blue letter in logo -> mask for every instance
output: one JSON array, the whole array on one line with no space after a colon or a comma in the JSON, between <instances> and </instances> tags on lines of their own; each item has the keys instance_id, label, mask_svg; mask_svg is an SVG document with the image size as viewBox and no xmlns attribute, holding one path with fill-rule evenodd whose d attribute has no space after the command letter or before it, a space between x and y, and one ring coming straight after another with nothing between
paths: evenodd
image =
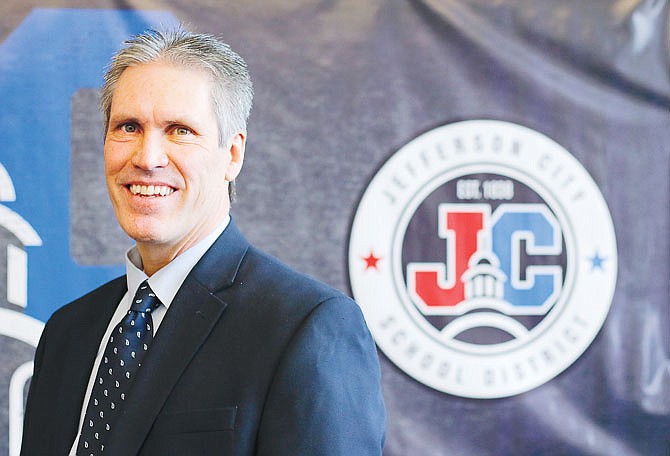
<instances>
[{"instance_id":1,"label":"blue letter in logo","mask_svg":"<svg viewBox=\"0 0 670 456\"><path fill-rule=\"evenodd\" d=\"M554 302L561 289L562 269L557 265L535 265L523 266L524 256L547 255L559 255L562 250L562 241L561 230L557 220L544 204L503 204L497 208L492 217L492 249L500 261L500 268L508 277L504 290L504 299L513 305L523 309L522 313L540 315L545 313ZM521 252L521 240L526 240L526 250Z\"/></svg>"}]
</instances>

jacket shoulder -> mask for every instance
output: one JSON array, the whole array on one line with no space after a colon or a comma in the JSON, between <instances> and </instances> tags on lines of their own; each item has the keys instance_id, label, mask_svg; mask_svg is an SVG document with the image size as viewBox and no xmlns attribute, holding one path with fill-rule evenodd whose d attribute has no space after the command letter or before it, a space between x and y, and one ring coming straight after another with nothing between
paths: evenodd
<instances>
[{"instance_id":1,"label":"jacket shoulder","mask_svg":"<svg viewBox=\"0 0 670 456\"><path fill-rule=\"evenodd\" d=\"M349 297L340 291L307 274L298 271L285 264L276 258L251 246L240 268L240 280L245 280L245 276L253 281L261 294L283 300L297 302L305 301L316 303L335 298L352 301Z\"/></svg>"}]
</instances>

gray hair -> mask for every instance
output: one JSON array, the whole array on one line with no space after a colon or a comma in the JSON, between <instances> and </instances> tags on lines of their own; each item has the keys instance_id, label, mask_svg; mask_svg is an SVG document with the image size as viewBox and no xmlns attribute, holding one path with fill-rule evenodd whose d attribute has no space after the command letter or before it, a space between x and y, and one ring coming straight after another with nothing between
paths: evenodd
<instances>
[{"instance_id":1,"label":"gray hair","mask_svg":"<svg viewBox=\"0 0 670 456\"><path fill-rule=\"evenodd\" d=\"M171 30L149 30L126 41L125 46L114 55L104 76L100 105L104 118L104 130L106 135L109 125L113 93L122 74L129 67L152 62L164 62L188 68L197 68L207 71L211 76L213 85L212 94L214 112L218 121L220 145L225 145L232 135L240 131L245 131L252 104L253 94L253 87L245 61L227 45L212 35L192 33L181 28ZM232 199L235 187L231 181L229 192Z\"/></svg>"}]
</instances>

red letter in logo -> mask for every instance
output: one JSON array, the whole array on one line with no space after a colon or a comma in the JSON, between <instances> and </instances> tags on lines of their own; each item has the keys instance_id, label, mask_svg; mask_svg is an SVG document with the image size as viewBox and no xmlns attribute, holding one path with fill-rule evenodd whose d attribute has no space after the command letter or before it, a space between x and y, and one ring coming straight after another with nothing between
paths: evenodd
<instances>
[{"instance_id":1,"label":"red letter in logo","mask_svg":"<svg viewBox=\"0 0 670 456\"><path fill-rule=\"evenodd\" d=\"M478 249L478 234L484 229L484 223L488 221L490 213L490 206L480 204L441 204L438 209L438 231L439 237L446 240L446 263L410 263L407 267L408 292L424 314L433 315L453 315L462 313L454 308L465 299L464 286L461 277L468 267L468 260Z\"/></svg>"}]
</instances>

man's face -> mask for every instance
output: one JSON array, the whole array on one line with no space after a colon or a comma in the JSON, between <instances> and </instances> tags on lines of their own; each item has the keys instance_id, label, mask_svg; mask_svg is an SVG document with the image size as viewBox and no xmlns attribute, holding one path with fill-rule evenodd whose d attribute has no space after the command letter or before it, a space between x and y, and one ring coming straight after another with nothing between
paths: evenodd
<instances>
[{"instance_id":1,"label":"man's face","mask_svg":"<svg viewBox=\"0 0 670 456\"><path fill-rule=\"evenodd\" d=\"M151 63L130 67L124 71L113 93L109 123L104 146L105 171L108 190L119 223L126 233L136 241L140 250L153 248L173 258L204 237L225 218L229 211L228 182L236 177L242 164L245 136L240 132L221 147L219 140L219 131L211 100L211 82L207 73L163 63Z\"/></svg>"}]
</instances>

